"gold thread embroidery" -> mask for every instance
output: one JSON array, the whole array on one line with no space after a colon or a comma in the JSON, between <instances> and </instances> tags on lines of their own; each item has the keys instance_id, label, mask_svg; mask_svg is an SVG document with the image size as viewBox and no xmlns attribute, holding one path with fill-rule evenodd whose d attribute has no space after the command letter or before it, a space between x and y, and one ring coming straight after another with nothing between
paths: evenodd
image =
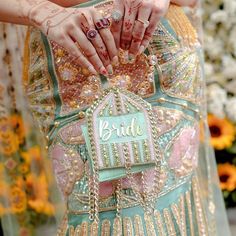
<instances>
[{"instance_id":1,"label":"gold thread embroidery","mask_svg":"<svg viewBox=\"0 0 236 236\"><path fill-rule=\"evenodd\" d=\"M113 236L120 236L124 235L122 233L122 224L121 217L117 217L114 219L113 226Z\"/></svg>"},{"instance_id":2,"label":"gold thread embroidery","mask_svg":"<svg viewBox=\"0 0 236 236\"><path fill-rule=\"evenodd\" d=\"M135 236L143 236L144 234L143 226L142 222L142 218L138 215L135 215L134 220L134 226L135 232Z\"/></svg>"},{"instance_id":3,"label":"gold thread embroidery","mask_svg":"<svg viewBox=\"0 0 236 236\"><path fill-rule=\"evenodd\" d=\"M191 196L189 191L188 190L185 194L185 196L187 204L188 216L190 228L190 232L191 236L194 236L194 229L193 222L192 207Z\"/></svg>"},{"instance_id":4,"label":"gold thread embroidery","mask_svg":"<svg viewBox=\"0 0 236 236\"><path fill-rule=\"evenodd\" d=\"M149 213L145 213L144 216L144 217L146 224L146 228L147 234L148 236L152 236L156 234L153 220L152 216L153 215Z\"/></svg>"},{"instance_id":5,"label":"gold thread embroidery","mask_svg":"<svg viewBox=\"0 0 236 236\"><path fill-rule=\"evenodd\" d=\"M192 184L193 189L194 203L196 210L196 214L198 227L199 235L206 236L204 235L208 235L207 229L206 226L206 219L205 219L202 205L199 193L199 187L198 182L196 177L193 177Z\"/></svg>"},{"instance_id":6,"label":"gold thread embroidery","mask_svg":"<svg viewBox=\"0 0 236 236\"><path fill-rule=\"evenodd\" d=\"M102 224L101 236L110 236L110 228L111 224L110 226L110 221L108 220L104 220Z\"/></svg>"},{"instance_id":7,"label":"gold thread embroidery","mask_svg":"<svg viewBox=\"0 0 236 236\"><path fill-rule=\"evenodd\" d=\"M191 45L195 44L198 40L197 32L196 31L191 24L189 20L181 8L175 5L170 5L169 11L168 12L166 16L169 21L179 37L183 40L184 43L191 46Z\"/></svg>"},{"instance_id":8,"label":"gold thread embroidery","mask_svg":"<svg viewBox=\"0 0 236 236\"><path fill-rule=\"evenodd\" d=\"M176 204L172 204L171 207L174 217L179 228L180 234L184 236L186 236L186 223L185 214L184 203L184 199L182 195L179 200L179 204L178 205Z\"/></svg>"},{"instance_id":9,"label":"gold thread embroidery","mask_svg":"<svg viewBox=\"0 0 236 236\"><path fill-rule=\"evenodd\" d=\"M168 233L168 236L176 236L176 233L174 225L172 219L171 215L168 209L166 207L163 211L164 215L165 223Z\"/></svg>"},{"instance_id":10,"label":"gold thread embroidery","mask_svg":"<svg viewBox=\"0 0 236 236\"><path fill-rule=\"evenodd\" d=\"M93 222L91 225L90 231L91 229L90 233L90 236L97 236L98 234L98 223L97 222Z\"/></svg>"},{"instance_id":11,"label":"gold thread embroidery","mask_svg":"<svg viewBox=\"0 0 236 236\"><path fill-rule=\"evenodd\" d=\"M88 236L88 222L83 222L81 225L81 235L78 236Z\"/></svg>"},{"instance_id":12,"label":"gold thread embroidery","mask_svg":"<svg viewBox=\"0 0 236 236\"><path fill-rule=\"evenodd\" d=\"M75 236L80 236L81 234L81 227L82 226L78 225L75 230Z\"/></svg>"},{"instance_id":13,"label":"gold thread embroidery","mask_svg":"<svg viewBox=\"0 0 236 236\"><path fill-rule=\"evenodd\" d=\"M69 236L75 236L75 231L73 226L70 226L69 229Z\"/></svg>"},{"instance_id":14,"label":"gold thread embroidery","mask_svg":"<svg viewBox=\"0 0 236 236\"><path fill-rule=\"evenodd\" d=\"M155 210L154 213L155 218L158 231L158 235L160 236L164 236L166 235L165 231L163 227L163 224L162 217L159 211Z\"/></svg>"},{"instance_id":15,"label":"gold thread embroidery","mask_svg":"<svg viewBox=\"0 0 236 236\"><path fill-rule=\"evenodd\" d=\"M124 236L133 236L133 227L131 219L129 217L125 217L123 221L124 221L123 227L124 229Z\"/></svg>"},{"instance_id":16,"label":"gold thread embroidery","mask_svg":"<svg viewBox=\"0 0 236 236\"><path fill-rule=\"evenodd\" d=\"M67 214L65 214L61 223L60 224L60 225L57 231L57 236L62 236L66 235L67 230L68 226L68 221Z\"/></svg>"}]
</instances>

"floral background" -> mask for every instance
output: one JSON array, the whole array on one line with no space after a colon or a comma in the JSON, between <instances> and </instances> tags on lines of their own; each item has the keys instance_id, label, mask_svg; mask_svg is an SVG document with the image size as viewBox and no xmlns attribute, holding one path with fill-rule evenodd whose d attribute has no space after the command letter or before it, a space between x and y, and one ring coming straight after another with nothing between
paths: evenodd
<instances>
[{"instance_id":1,"label":"floral background","mask_svg":"<svg viewBox=\"0 0 236 236\"><path fill-rule=\"evenodd\" d=\"M205 0L203 3L203 16L205 59L205 70L207 82L208 115L208 119L211 135L211 142L215 150L221 187L225 199L226 207L236 207L236 121L236 16L236 0Z\"/></svg>"},{"instance_id":2,"label":"floral background","mask_svg":"<svg viewBox=\"0 0 236 236\"><path fill-rule=\"evenodd\" d=\"M236 0L204 0L202 11L204 31L205 62L205 70L207 82L208 116L208 120L211 133L211 142L215 150L221 186L227 208L236 207L236 16ZM25 236L32 235L31 230L37 225L41 224L53 215L54 209L48 198L48 182L42 167L42 153L40 148L34 140L34 133L32 129L28 127L21 114L17 112L17 101L14 101L15 107L13 106L12 112L2 117L3 111L0 103L0 155L1 159L0 170L0 199L4 199L7 195L10 196L7 207L0 204L0 216L10 212L16 215L20 224L20 235ZM4 41L8 35L12 35L13 41L20 57L22 57L22 51L18 50L19 42L23 37L14 36L15 29L21 32L21 28L0 26L0 55L3 60L2 65L0 63L0 79L7 81L7 77L11 80L20 75L20 69L18 61L12 67L17 69L11 70L11 59L10 54ZM13 90L6 84L0 87L0 98ZM38 165L37 172L32 173L31 169L33 165ZM3 178L6 171L9 178L7 182ZM17 55L13 51L11 55ZM4 70L8 74L3 74ZM9 70L1 68L1 66ZM27 140L31 140L30 144Z\"/></svg>"},{"instance_id":3,"label":"floral background","mask_svg":"<svg viewBox=\"0 0 236 236\"><path fill-rule=\"evenodd\" d=\"M22 72L22 64L18 61L23 58L23 50L26 28L24 27L7 24L0 24L0 125L0 218L5 224L8 231L8 235L21 236L31 236L36 235L36 232L41 230L40 235L43 235L42 230L45 225L53 225L54 215L54 207L53 203L49 197L49 191L53 190L52 186L53 181L47 173L48 160L45 157L43 145L37 130L27 109L26 101L21 93L23 93L21 76ZM8 225L10 218L14 224Z\"/></svg>"}]
</instances>

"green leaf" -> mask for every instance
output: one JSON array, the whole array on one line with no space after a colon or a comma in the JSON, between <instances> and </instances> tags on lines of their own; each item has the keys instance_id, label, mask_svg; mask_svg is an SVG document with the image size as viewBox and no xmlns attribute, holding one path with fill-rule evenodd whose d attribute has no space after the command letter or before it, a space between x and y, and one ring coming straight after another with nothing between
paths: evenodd
<instances>
[{"instance_id":1,"label":"green leaf","mask_svg":"<svg viewBox=\"0 0 236 236\"><path fill-rule=\"evenodd\" d=\"M231 147L230 147L226 149L229 153L236 154L236 142L234 142Z\"/></svg>"},{"instance_id":2,"label":"green leaf","mask_svg":"<svg viewBox=\"0 0 236 236\"><path fill-rule=\"evenodd\" d=\"M236 203L236 192L235 190L232 194L232 198L235 203Z\"/></svg>"},{"instance_id":3,"label":"green leaf","mask_svg":"<svg viewBox=\"0 0 236 236\"><path fill-rule=\"evenodd\" d=\"M225 199L226 198L229 196L230 192L227 191L223 191L223 195Z\"/></svg>"}]
</instances>

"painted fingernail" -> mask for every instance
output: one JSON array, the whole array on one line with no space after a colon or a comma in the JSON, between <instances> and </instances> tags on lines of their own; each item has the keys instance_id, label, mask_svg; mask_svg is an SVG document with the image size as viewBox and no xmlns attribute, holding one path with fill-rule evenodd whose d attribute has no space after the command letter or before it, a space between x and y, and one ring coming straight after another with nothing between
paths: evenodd
<instances>
[{"instance_id":1,"label":"painted fingernail","mask_svg":"<svg viewBox=\"0 0 236 236\"><path fill-rule=\"evenodd\" d=\"M113 65L117 66L119 64L119 60L118 56L114 56L116 57L113 57L112 62Z\"/></svg>"},{"instance_id":2,"label":"painted fingernail","mask_svg":"<svg viewBox=\"0 0 236 236\"><path fill-rule=\"evenodd\" d=\"M142 45L139 50L139 54L142 54L144 52L145 48L143 45Z\"/></svg>"},{"instance_id":3,"label":"painted fingernail","mask_svg":"<svg viewBox=\"0 0 236 236\"><path fill-rule=\"evenodd\" d=\"M100 69L100 73L103 75L107 76L108 74L107 69L106 71L105 67L103 67Z\"/></svg>"},{"instance_id":4,"label":"painted fingernail","mask_svg":"<svg viewBox=\"0 0 236 236\"><path fill-rule=\"evenodd\" d=\"M98 74L94 67L93 66L89 66L88 69L92 74L97 75Z\"/></svg>"},{"instance_id":5,"label":"painted fingernail","mask_svg":"<svg viewBox=\"0 0 236 236\"><path fill-rule=\"evenodd\" d=\"M109 75L112 75L113 73L113 69L112 65L108 65L110 66L107 66L107 70Z\"/></svg>"}]
</instances>

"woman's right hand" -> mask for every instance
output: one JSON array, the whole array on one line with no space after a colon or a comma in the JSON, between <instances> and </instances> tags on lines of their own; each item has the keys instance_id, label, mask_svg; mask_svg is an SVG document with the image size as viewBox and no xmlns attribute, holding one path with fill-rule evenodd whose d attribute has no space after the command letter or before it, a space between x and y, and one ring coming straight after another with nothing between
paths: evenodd
<instances>
[{"instance_id":1,"label":"woman's right hand","mask_svg":"<svg viewBox=\"0 0 236 236\"><path fill-rule=\"evenodd\" d=\"M32 7L28 15L33 25L37 27L50 39L62 46L72 55L77 58L78 62L81 66L86 68L93 74L97 74L97 72L104 75L112 74L112 63L116 64L118 62L117 51L114 38L109 28L109 20L105 18L105 22L100 20L104 19L101 14L92 7L78 9L72 8L65 8L49 2L45 1L36 6ZM95 26L99 22L101 27L98 32Z\"/></svg>"}]
</instances>

